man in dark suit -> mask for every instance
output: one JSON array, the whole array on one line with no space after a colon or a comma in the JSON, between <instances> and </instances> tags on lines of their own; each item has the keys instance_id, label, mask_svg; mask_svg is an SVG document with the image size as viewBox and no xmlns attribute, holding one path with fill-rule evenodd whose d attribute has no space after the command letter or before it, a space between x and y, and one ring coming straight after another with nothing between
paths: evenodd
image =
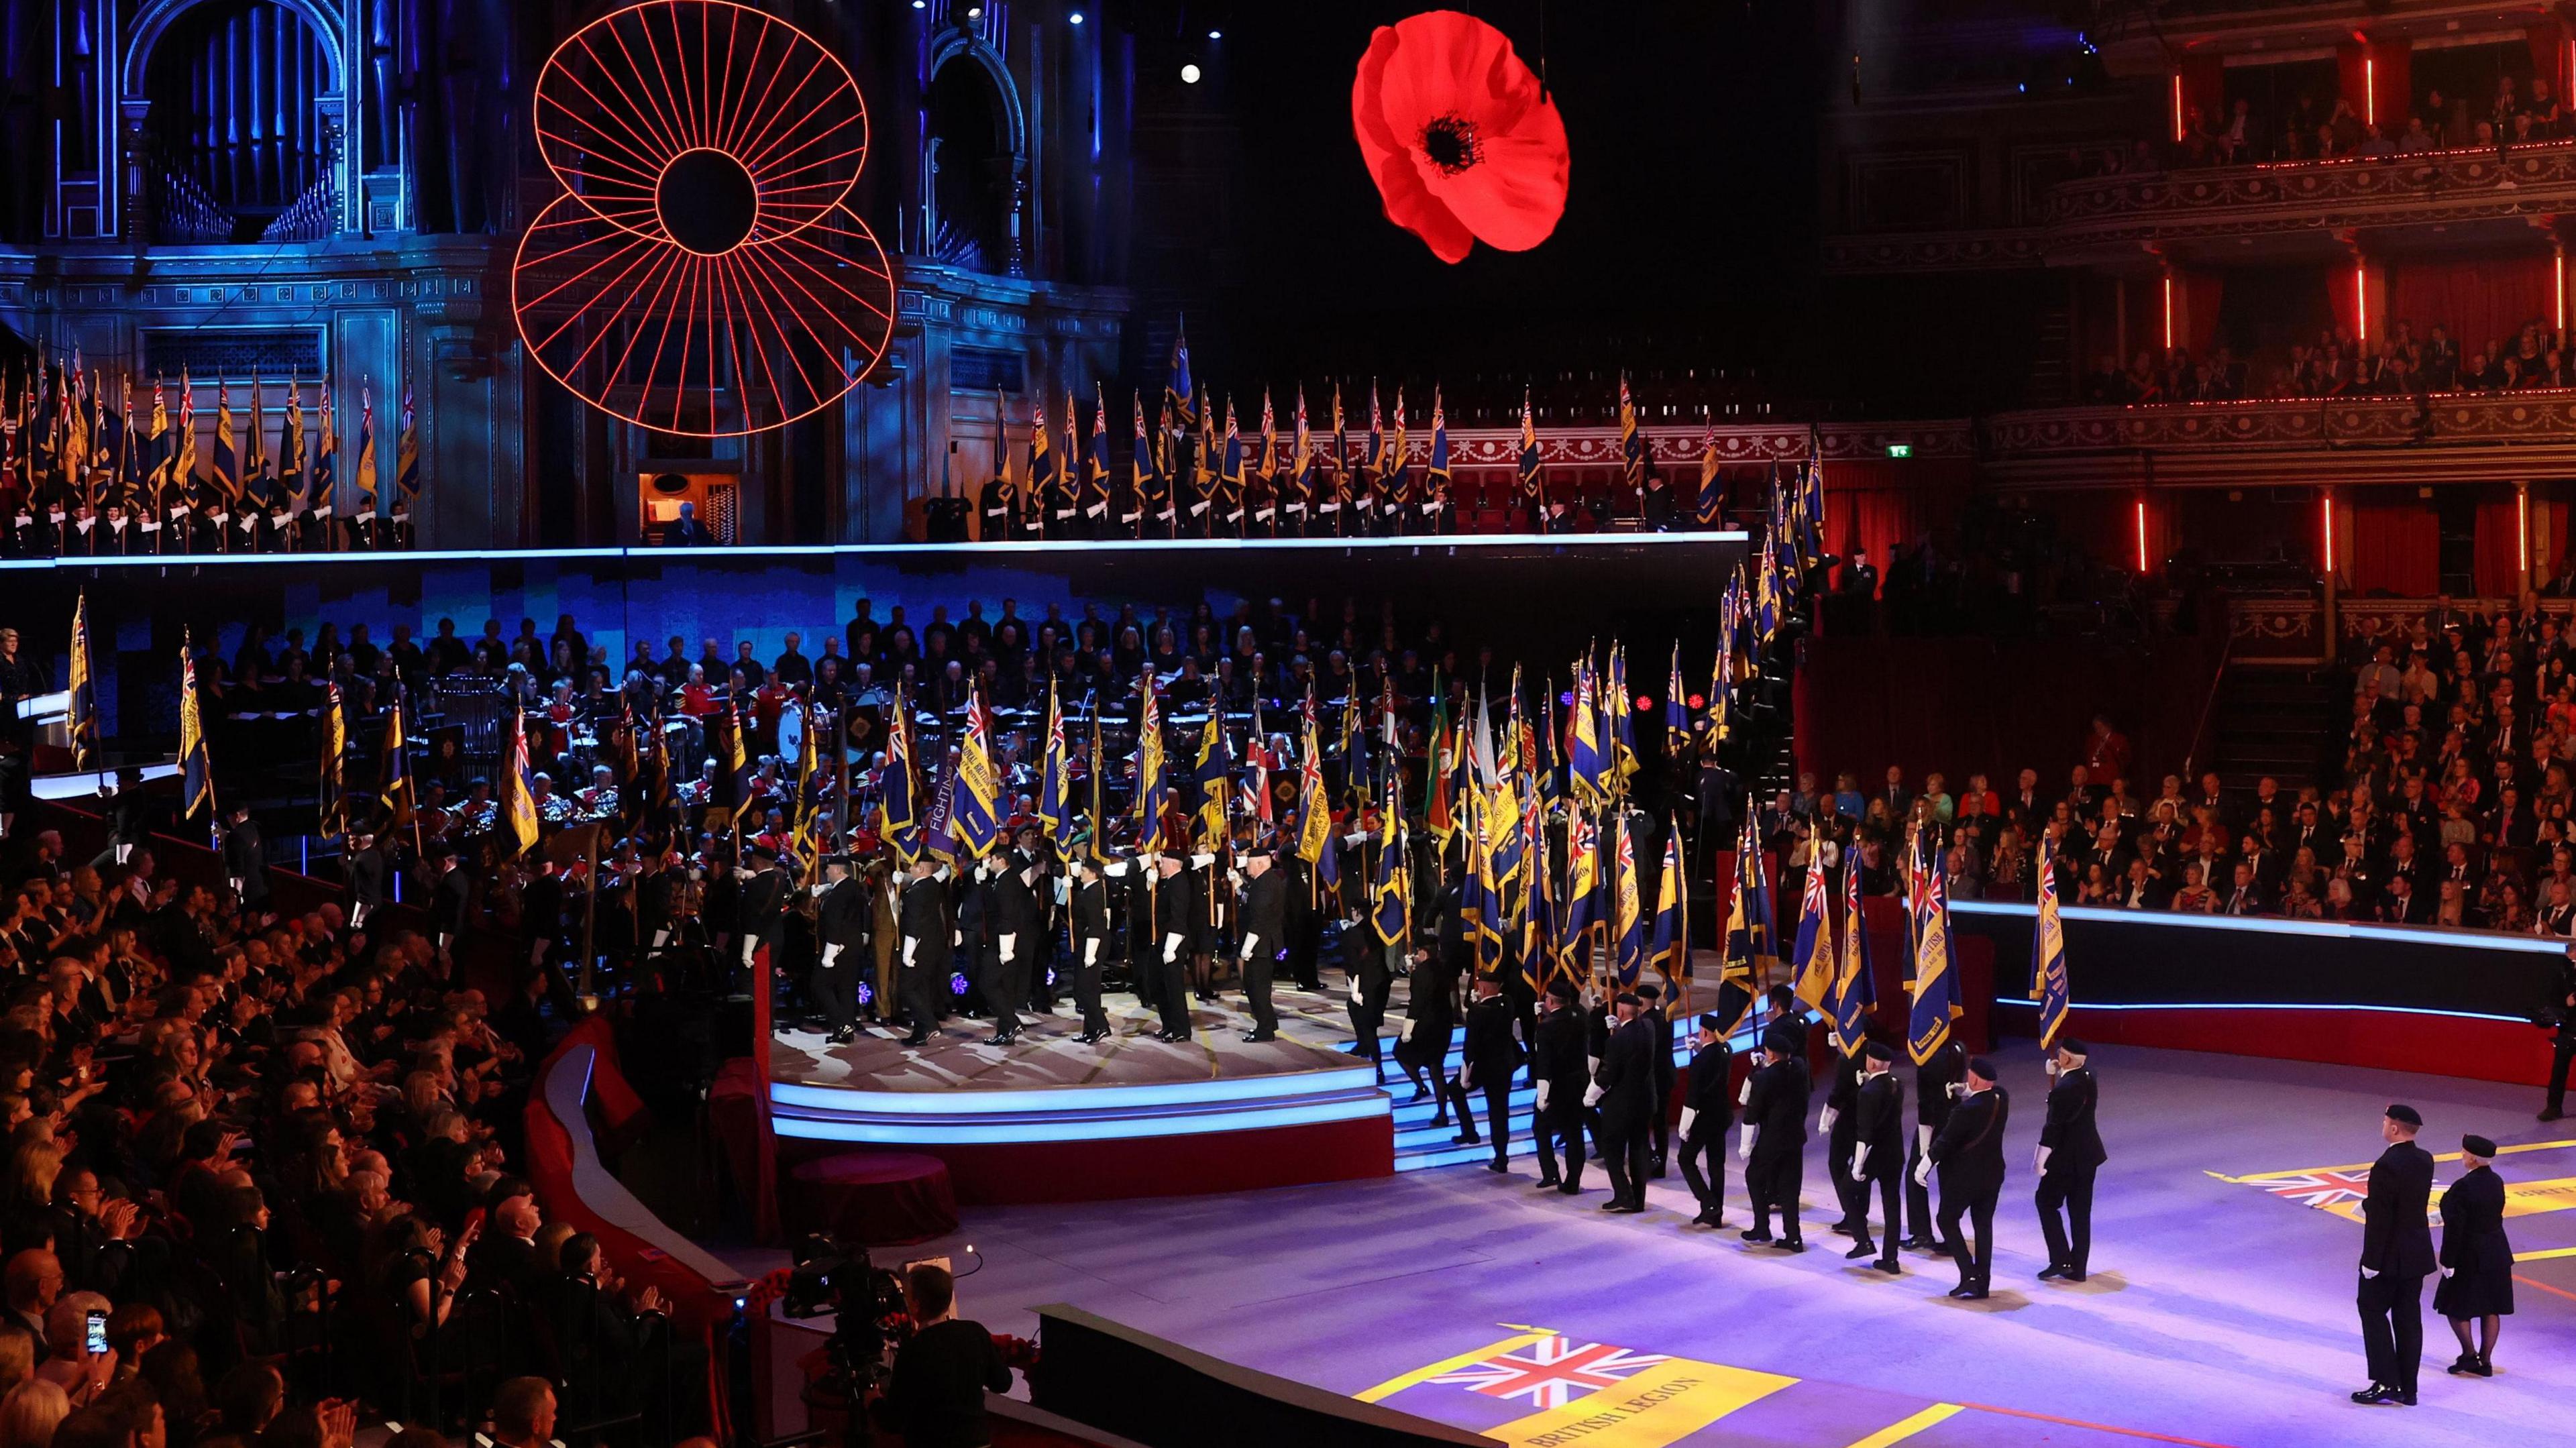
<instances>
[{"instance_id":1,"label":"man in dark suit","mask_svg":"<svg viewBox=\"0 0 2576 1448\"><path fill-rule=\"evenodd\" d=\"M669 547L710 547L715 541L710 529L697 517L693 502L684 501L680 505L677 516L663 528L663 545Z\"/></svg>"},{"instance_id":2,"label":"man in dark suit","mask_svg":"<svg viewBox=\"0 0 2576 1448\"><path fill-rule=\"evenodd\" d=\"M986 993L996 1021L996 1034L986 1043L1005 1047L1015 1044L1021 1025L1018 1010L1031 997L1031 981L1044 967L1048 934L1044 907L1037 892L1046 874L1042 853L1011 850L997 853L991 899L994 957L998 967Z\"/></svg>"},{"instance_id":3,"label":"man in dark suit","mask_svg":"<svg viewBox=\"0 0 2576 1448\"><path fill-rule=\"evenodd\" d=\"M430 856L440 871L433 886L430 908L431 928L441 952L451 952L466 926L471 883L459 860L455 846L444 841L431 843Z\"/></svg>"},{"instance_id":4,"label":"man in dark suit","mask_svg":"<svg viewBox=\"0 0 2576 1448\"><path fill-rule=\"evenodd\" d=\"M349 923L352 930L364 928L369 917L382 907L386 897L387 861L371 829L362 827L350 832L348 852L344 862L344 872L351 898Z\"/></svg>"},{"instance_id":5,"label":"man in dark suit","mask_svg":"<svg viewBox=\"0 0 2576 1448\"><path fill-rule=\"evenodd\" d=\"M1725 1135L1733 1117L1732 1050L1725 1040L1720 1016L1713 1013L1700 1015L1692 1041L1694 1048L1686 1079L1680 1135L1680 1170L1701 1208L1693 1224L1721 1227L1725 1172L1723 1163ZM1706 1162L1705 1179L1699 1163Z\"/></svg>"},{"instance_id":6,"label":"man in dark suit","mask_svg":"<svg viewBox=\"0 0 2576 1448\"><path fill-rule=\"evenodd\" d=\"M263 912L270 893L266 860L261 832L247 805L235 804L229 809L229 821L223 837L222 857L227 880L245 913L255 915Z\"/></svg>"},{"instance_id":7,"label":"man in dark suit","mask_svg":"<svg viewBox=\"0 0 2576 1448\"><path fill-rule=\"evenodd\" d=\"M1510 1001L1501 993L1499 980L1480 974L1474 982L1474 998L1465 1017L1461 1075L1444 1084L1456 1109L1461 1130L1454 1140L1460 1144L1478 1144L1478 1128L1470 1103L1470 1092L1480 1093L1485 1103L1486 1129L1493 1137L1494 1155L1488 1169L1499 1174L1507 1170L1507 1149L1510 1132L1509 1094L1523 1056L1514 1034L1515 1015Z\"/></svg>"},{"instance_id":8,"label":"man in dark suit","mask_svg":"<svg viewBox=\"0 0 2576 1448\"><path fill-rule=\"evenodd\" d=\"M1893 1049L1885 1042L1873 1040L1865 1043L1861 1054L1863 1073L1854 1105L1854 1153L1848 1176L1854 1188L1847 1197L1856 1245L1845 1254L1852 1261L1878 1254L1874 1268L1890 1275L1900 1271L1897 1255L1901 1230L1900 1194L1905 1148L1902 1083L1892 1074ZM1873 1244L1869 1228L1871 1184L1875 1183L1881 1202L1885 1244L1882 1252Z\"/></svg>"},{"instance_id":9,"label":"man in dark suit","mask_svg":"<svg viewBox=\"0 0 2576 1448\"><path fill-rule=\"evenodd\" d=\"M1288 946L1288 874L1277 866L1270 849L1263 847L1242 852L1242 868L1246 880L1241 927L1240 968L1253 1029L1241 1037L1246 1043L1276 1040L1278 1023L1272 997L1273 979L1278 959Z\"/></svg>"},{"instance_id":10,"label":"man in dark suit","mask_svg":"<svg viewBox=\"0 0 2576 1448\"><path fill-rule=\"evenodd\" d=\"M2414 1141L2422 1125L2421 1113L2403 1103L2389 1106L2381 1121L2387 1147L2370 1169L2363 1208L2365 1223L2357 1296L2371 1383L2350 1396L2356 1403L2415 1405L2422 1344L2421 1297L2423 1281L2438 1265L2427 1216L2435 1159Z\"/></svg>"},{"instance_id":11,"label":"man in dark suit","mask_svg":"<svg viewBox=\"0 0 2576 1448\"><path fill-rule=\"evenodd\" d=\"M2056 1079L2046 1103L2046 1117L2034 1162L2040 1178L2035 1200L2051 1262L2037 1274L2043 1280L2086 1281L2089 1259L2091 1207L2096 1174L2107 1157L2097 1126L2098 1083L2086 1064L2087 1048L2072 1037L2061 1040L2049 1068Z\"/></svg>"},{"instance_id":12,"label":"man in dark suit","mask_svg":"<svg viewBox=\"0 0 2576 1448\"><path fill-rule=\"evenodd\" d=\"M912 1017L912 1029L904 1044L916 1048L927 1044L937 1025L939 995L947 990L954 946L944 912L938 861L926 855L914 860L897 909L897 926L900 937L898 964L899 995Z\"/></svg>"},{"instance_id":13,"label":"man in dark suit","mask_svg":"<svg viewBox=\"0 0 2576 1448\"><path fill-rule=\"evenodd\" d=\"M1783 1215L1783 1231L1778 1244L1789 1252L1804 1252L1799 1213L1804 1143L1806 1139L1805 1107L1812 1087L1803 1058L1806 1034L1802 1025L1785 1019L1768 1026L1763 1038L1763 1065L1748 1077L1742 1101L1744 1130L1738 1145L1755 1224L1739 1236L1747 1243L1764 1244L1774 1241L1769 1225L1774 1209Z\"/></svg>"},{"instance_id":14,"label":"man in dark suit","mask_svg":"<svg viewBox=\"0 0 2576 1448\"><path fill-rule=\"evenodd\" d=\"M1993 1216L2006 1173L2003 1143L2009 1108L2008 1094L1996 1085L1995 1066L1984 1057L1972 1057L1965 1066L1967 1092L1915 1171L1918 1182L1936 1167L1940 1174L1940 1236L1959 1266L1961 1281L1948 1295L1957 1298L1980 1301L1988 1296L1993 1244ZM1971 1221L1975 1235L1974 1252L1959 1230L1963 1215Z\"/></svg>"},{"instance_id":15,"label":"man in dark suit","mask_svg":"<svg viewBox=\"0 0 2576 1448\"><path fill-rule=\"evenodd\" d=\"M1073 962L1072 990L1084 1026L1076 1040L1084 1044L1098 1043L1112 1032L1101 1002L1102 965L1111 929L1108 889L1098 857L1087 852L1077 858L1075 884L1070 893L1070 927Z\"/></svg>"},{"instance_id":16,"label":"man in dark suit","mask_svg":"<svg viewBox=\"0 0 2576 1448\"><path fill-rule=\"evenodd\" d=\"M1841 1210L1831 1230L1844 1235L1857 1235L1855 1224L1866 1208L1855 1204L1854 1180L1849 1173L1856 1146L1856 1120L1854 1114L1865 1061L1861 1043L1855 1042L1852 1051L1836 1059L1825 1106L1821 1109L1816 1127L1828 1139L1828 1176Z\"/></svg>"},{"instance_id":17,"label":"man in dark suit","mask_svg":"<svg viewBox=\"0 0 2576 1448\"><path fill-rule=\"evenodd\" d=\"M1155 887L1152 904L1156 914L1153 947L1154 998L1162 1010L1163 1028L1155 1038L1168 1043L1188 1042L1192 1030L1187 973L1193 934L1206 914L1202 872L1187 868L1187 859L1177 854L1161 854L1154 859Z\"/></svg>"},{"instance_id":18,"label":"man in dark suit","mask_svg":"<svg viewBox=\"0 0 2576 1448\"><path fill-rule=\"evenodd\" d=\"M1621 992L1614 1001L1618 1024L1610 1033L1589 1096L1599 1109L1602 1153L1612 1186L1612 1198L1601 1207L1605 1212L1642 1213L1650 1117L1654 1110L1652 1055L1655 1039L1652 1027L1640 1018L1641 1000L1634 992Z\"/></svg>"},{"instance_id":19,"label":"man in dark suit","mask_svg":"<svg viewBox=\"0 0 2576 1448\"><path fill-rule=\"evenodd\" d=\"M1640 1016L1654 1033L1655 1045L1652 1062L1654 1107L1649 1118L1651 1145L1649 1175L1657 1180L1665 1177L1670 1156L1670 1125L1666 1110L1677 1077L1672 1052L1675 1044L1673 1022L1657 985L1642 981L1636 989L1642 1003Z\"/></svg>"},{"instance_id":20,"label":"man in dark suit","mask_svg":"<svg viewBox=\"0 0 2576 1448\"><path fill-rule=\"evenodd\" d=\"M1583 1131L1584 1100L1590 1080L1586 1015L1576 1007L1580 994L1573 982L1560 976L1551 982L1534 1039L1535 1104L1533 1118L1535 1145L1540 1164L1540 1188L1555 1187L1562 1195L1578 1195L1584 1162Z\"/></svg>"},{"instance_id":21,"label":"man in dark suit","mask_svg":"<svg viewBox=\"0 0 2576 1448\"><path fill-rule=\"evenodd\" d=\"M872 902L867 887L852 878L850 856L835 853L823 859L824 880L815 906L820 951L808 985L827 1020L830 1044L845 1044L855 1039L856 981Z\"/></svg>"},{"instance_id":22,"label":"man in dark suit","mask_svg":"<svg viewBox=\"0 0 2576 1448\"><path fill-rule=\"evenodd\" d=\"M1917 1068L1915 1093L1917 1122L1909 1152L1906 1183L1908 1232L1902 1245L1917 1251L1946 1250L1936 1236L1929 1191L1920 1167L1930 1145L1945 1126L1964 1088L1965 1049L1953 1036Z\"/></svg>"}]
</instances>

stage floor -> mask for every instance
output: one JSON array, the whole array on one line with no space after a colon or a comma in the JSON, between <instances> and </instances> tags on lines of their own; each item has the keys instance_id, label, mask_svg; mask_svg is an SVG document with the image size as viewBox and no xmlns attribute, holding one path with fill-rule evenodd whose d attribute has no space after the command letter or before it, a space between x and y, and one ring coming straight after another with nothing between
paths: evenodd
<instances>
[{"instance_id":1,"label":"stage floor","mask_svg":"<svg viewBox=\"0 0 2576 1448\"><path fill-rule=\"evenodd\" d=\"M1992 1300L1971 1305L1943 1297L1956 1278L1947 1260L1907 1253L1902 1278L1855 1270L1832 1233L1820 1142L1810 1144L1806 1255L1744 1248L1741 1180L1730 1157L1727 1232L1696 1229L1679 1175L1652 1184L1647 1215L1607 1217L1596 1164L1579 1199L1535 1192L1528 1158L1500 1178L1477 1167L1228 1196L968 1210L961 1234L907 1254L980 1252L988 1267L960 1285L961 1308L999 1332L1033 1333L1035 1304L1067 1301L1223 1358L1522 1443L1968 1448L2168 1442L2235 1445L2502 1445L2565 1440L2576 1357L2576 1210L2576 1128L2534 1123L2537 1092L2480 1083L2208 1055L2105 1048L2097 1055L2110 1160L2100 1179L2092 1282L2045 1285L2029 1168L2045 1084L2027 1041L2004 1054L2016 1109ZM2510 1220L2520 1279L2491 1380L2444 1376L2455 1346L2428 1304L2423 1407L2359 1407L2344 1398L2364 1377L2353 1299L2360 1228L2333 1172L2376 1156L2378 1116L2392 1099L2421 1107L2437 1153L2473 1131L2509 1144L2500 1168L2519 1190ZM1572 1356L1619 1380L1593 1391L1537 1360Z\"/></svg>"},{"instance_id":2,"label":"stage floor","mask_svg":"<svg viewBox=\"0 0 2576 1448\"><path fill-rule=\"evenodd\" d=\"M950 1017L930 1043L918 1050L902 1046L901 1029L862 1026L856 1041L830 1046L820 1031L797 1026L778 1031L772 1048L771 1079L789 1085L884 1092L1005 1090L1176 1083L1346 1069L1356 1060L1348 1051L1355 1037L1337 973L1320 992L1309 992L1283 981L1272 994L1280 1025L1278 1039L1253 1044L1240 1038L1252 1028L1240 989L1229 983L1214 1002L1192 1006L1193 1037L1186 1044L1156 1041L1162 1019L1125 990L1108 992L1103 1003L1113 1034L1095 1045L1077 1042L1081 1019L1068 995L1052 1015L1023 1011L1021 1038L1011 1047L990 1046L991 1019ZM1387 1080L1402 1081L1390 1053L1407 1013L1407 982L1398 981L1381 1033ZM1695 999L1714 1004L1715 985L1694 986Z\"/></svg>"}]
</instances>

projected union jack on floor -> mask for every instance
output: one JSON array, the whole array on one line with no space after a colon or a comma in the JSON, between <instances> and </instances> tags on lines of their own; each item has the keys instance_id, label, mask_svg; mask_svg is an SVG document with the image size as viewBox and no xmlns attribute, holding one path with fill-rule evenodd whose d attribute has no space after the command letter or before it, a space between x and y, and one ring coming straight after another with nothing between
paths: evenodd
<instances>
[{"instance_id":1,"label":"projected union jack on floor","mask_svg":"<svg viewBox=\"0 0 2576 1448\"><path fill-rule=\"evenodd\" d=\"M837 401L883 356L895 313L895 279L882 247L846 203L867 154L868 117L854 78L838 57L799 28L732 0L645 0L592 21L560 45L537 79L534 121L541 154L564 188L523 234L512 274L513 312L532 357L555 380L603 411L663 432L711 437L779 427Z\"/></svg>"}]
</instances>

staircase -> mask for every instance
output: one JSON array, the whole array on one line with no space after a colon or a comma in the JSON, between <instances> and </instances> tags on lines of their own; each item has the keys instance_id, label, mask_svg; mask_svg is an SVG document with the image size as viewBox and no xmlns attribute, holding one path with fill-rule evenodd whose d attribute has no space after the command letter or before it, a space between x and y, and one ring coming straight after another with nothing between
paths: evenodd
<instances>
[{"instance_id":1,"label":"staircase","mask_svg":"<svg viewBox=\"0 0 2576 1448\"><path fill-rule=\"evenodd\" d=\"M2308 667L2230 664L2221 678L2212 712L2214 738L2207 768L2216 771L2230 796L2250 798L2260 777L2277 778L2285 794L2323 780L2335 762L2341 693L2334 681L2321 670Z\"/></svg>"}]
</instances>

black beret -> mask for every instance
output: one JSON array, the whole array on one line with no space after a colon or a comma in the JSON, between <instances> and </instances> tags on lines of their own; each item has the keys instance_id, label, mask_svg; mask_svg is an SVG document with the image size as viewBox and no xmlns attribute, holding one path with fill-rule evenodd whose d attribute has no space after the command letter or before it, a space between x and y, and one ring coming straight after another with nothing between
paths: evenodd
<instances>
[{"instance_id":1,"label":"black beret","mask_svg":"<svg viewBox=\"0 0 2576 1448\"><path fill-rule=\"evenodd\" d=\"M1998 1072L1990 1059L1983 1056L1975 1056L1970 1058L1966 1064L1967 1072L1990 1081L1998 1079Z\"/></svg>"},{"instance_id":2,"label":"black beret","mask_svg":"<svg viewBox=\"0 0 2576 1448\"><path fill-rule=\"evenodd\" d=\"M2071 1037L2063 1037L2056 1042L2056 1050L2079 1057L2089 1056L2089 1049L2083 1042Z\"/></svg>"},{"instance_id":3,"label":"black beret","mask_svg":"<svg viewBox=\"0 0 2576 1448\"><path fill-rule=\"evenodd\" d=\"M1614 1000L1615 1005L1639 1006L1643 1003L1639 996L1633 991L1622 991L1617 994Z\"/></svg>"},{"instance_id":4,"label":"black beret","mask_svg":"<svg viewBox=\"0 0 2576 1448\"><path fill-rule=\"evenodd\" d=\"M1886 1042L1872 1040L1866 1044L1865 1054L1871 1061L1888 1062L1894 1060L1894 1051Z\"/></svg>"},{"instance_id":5,"label":"black beret","mask_svg":"<svg viewBox=\"0 0 2576 1448\"><path fill-rule=\"evenodd\" d=\"M1799 1056L1805 1044L1806 1032L1801 1023L1782 1021L1773 1023L1765 1033L1763 1039L1763 1049L1787 1056Z\"/></svg>"},{"instance_id":6,"label":"black beret","mask_svg":"<svg viewBox=\"0 0 2576 1448\"><path fill-rule=\"evenodd\" d=\"M2468 1155L2491 1159L2497 1155L2496 1144L2490 1139L2475 1135L2465 1135L2462 1140L2463 1151Z\"/></svg>"},{"instance_id":7,"label":"black beret","mask_svg":"<svg viewBox=\"0 0 2576 1448\"><path fill-rule=\"evenodd\" d=\"M1549 982L1548 993L1553 997L1564 1002L1573 1002L1579 998L1580 991L1573 981L1561 977Z\"/></svg>"},{"instance_id":8,"label":"black beret","mask_svg":"<svg viewBox=\"0 0 2576 1448\"><path fill-rule=\"evenodd\" d=\"M1724 1027L1722 1020L1716 1013L1704 1013L1698 1017L1697 1023L1700 1028L1714 1034L1723 1032Z\"/></svg>"},{"instance_id":9,"label":"black beret","mask_svg":"<svg viewBox=\"0 0 2576 1448\"><path fill-rule=\"evenodd\" d=\"M2414 1108L2408 1105L2400 1103L2390 1105L2384 1113L2386 1117L2414 1127L2421 1127L2423 1123L2422 1115Z\"/></svg>"},{"instance_id":10,"label":"black beret","mask_svg":"<svg viewBox=\"0 0 2576 1448\"><path fill-rule=\"evenodd\" d=\"M1659 988L1651 983L1641 983L1635 988L1635 992L1643 1002L1659 999L1660 995Z\"/></svg>"}]
</instances>

